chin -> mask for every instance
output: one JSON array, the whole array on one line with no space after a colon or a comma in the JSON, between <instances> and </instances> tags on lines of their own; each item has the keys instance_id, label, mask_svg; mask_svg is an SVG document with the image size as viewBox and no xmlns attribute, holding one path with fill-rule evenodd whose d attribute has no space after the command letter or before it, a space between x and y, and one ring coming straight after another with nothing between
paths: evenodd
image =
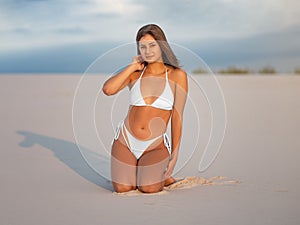
<instances>
[{"instance_id":1,"label":"chin","mask_svg":"<svg viewBox=\"0 0 300 225\"><path fill-rule=\"evenodd\" d=\"M144 60L149 64L159 62L158 60Z\"/></svg>"}]
</instances>

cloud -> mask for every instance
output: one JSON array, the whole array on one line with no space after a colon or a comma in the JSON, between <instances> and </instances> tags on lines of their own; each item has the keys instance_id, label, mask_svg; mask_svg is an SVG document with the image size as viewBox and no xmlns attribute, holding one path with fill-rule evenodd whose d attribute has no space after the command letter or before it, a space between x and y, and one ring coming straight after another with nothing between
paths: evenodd
<instances>
[{"instance_id":1,"label":"cloud","mask_svg":"<svg viewBox=\"0 0 300 225\"><path fill-rule=\"evenodd\" d=\"M300 47L297 40L296 42L294 37L299 37L300 33L300 25L297 29L287 29L283 32L276 32L265 34L261 34L243 39L233 38L216 38L209 41L196 41L184 42L181 46L186 47L199 56L213 69L223 68L229 66L233 66L248 67L254 69L259 69L270 64L280 71L287 72L292 72L294 68L299 67L300 57ZM9 55L5 57L0 57L0 72L15 72L57 73L61 72L76 73L83 73L94 60L108 51L123 44L122 42L107 41L105 42L98 42L74 44L70 44L58 47L46 48L39 49L32 51ZM115 65L124 66L124 62L128 64L135 52L134 44L131 44L132 52L126 51L122 47L114 54L113 61ZM112 63L111 58L103 57L106 61L101 64L106 66L99 68L99 73L112 73ZM187 60L179 56L183 63L184 68L190 67L194 69L203 65L186 65Z\"/></svg>"},{"instance_id":2,"label":"cloud","mask_svg":"<svg viewBox=\"0 0 300 225\"><path fill-rule=\"evenodd\" d=\"M229 63L234 60L241 62L240 58L246 62L255 57L259 58L261 55L274 54L283 56L288 54L292 56L299 48L295 47L299 41L300 35L297 31L300 26L300 2L296 0L200 0L184 0L180 1L166 0L152 0L117 0L113 1L107 0L1 0L0 5L0 57L6 57L12 59L16 56L21 55L35 56L28 53L37 52L45 57L55 55L51 50L55 49L62 52L71 51L67 46L77 46L86 47L90 43L119 43L132 42L139 27L147 23L157 23L164 29L169 41L188 46L192 49L204 51L213 64ZM222 56L219 60L212 54L218 54Z\"/></svg>"},{"instance_id":3,"label":"cloud","mask_svg":"<svg viewBox=\"0 0 300 225\"><path fill-rule=\"evenodd\" d=\"M109 1L109 0L89 0L83 1L69 0L27 1L15 0L11 1L5 0L0 3L1 23L0 32L1 38L0 47L3 51L18 50L63 44L101 40L112 40L121 38L113 32L120 30L120 34L125 33L126 29L130 28L130 25L126 26L122 24L122 20L130 20L130 16L141 7L137 4L133 4L126 0ZM28 31L25 33L17 33L16 30Z\"/></svg>"},{"instance_id":4,"label":"cloud","mask_svg":"<svg viewBox=\"0 0 300 225\"><path fill-rule=\"evenodd\" d=\"M238 37L243 38L258 34L276 31L300 24L299 12L300 4L297 0L251 0L200 0L185 0L181 1L165 0L153 0L150 5L148 0L50 0L2 0L0 4L0 11L1 15L0 26L1 41L0 45L1 49L27 48L49 44L64 44L66 37L69 42L104 40L128 41L133 40L137 29L144 24L152 22L157 23L165 29L168 37L175 41L186 40L200 40L217 37ZM16 35L16 30L27 30L26 35Z\"/></svg>"},{"instance_id":5,"label":"cloud","mask_svg":"<svg viewBox=\"0 0 300 225\"><path fill-rule=\"evenodd\" d=\"M163 1L155 0L147 5L147 0L135 0L148 7L140 15L144 23L149 18L167 25L170 34L178 39L188 39L209 38L218 36L225 37L245 37L255 35L258 33L277 31L292 26L300 24L299 12L300 8L300 2L296 0L290 0L286 1L282 0L267 0L263 1L259 0L208 0L194 1L190 0L180 1L181 4L176 4L176 1L168 0Z\"/></svg>"},{"instance_id":6,"label":"cloud","mask_svg":"<svg viewBox=\"0 0 300 225\"><path fill-rule=\"evenodd\" d=\"M30 51L19 52L17 55L13 53L4 55L0 53L0 73L83 73L89 66L92 62L104 53L117 46L118 44L105 41L107 42L97 42L74 44L66 44L62 46L55 46L50 48L46 47L38 49L34 49ZM106 72L110 71L106 68L100 68ZM106 63L109 65L109 62Z\"/></svg>"},{"instance_id":7,"label":"cloud","mask_svg":"<svg viewBox=\"0 0 300 225\"><path fill-rule=\"evenodd\" d=\"M208 41L194 41L186 44L194 51L207 62L207 64L215 68L218 68L236 65L257 69L267 65L271 65L283 72L292 71L295 67L299 67L300 57L300 46L297 41L300 36L300 26L297 27L287 28L283 30L260 34L259 34L244 38L215 38Z\"/></svg>"}]
</instances>

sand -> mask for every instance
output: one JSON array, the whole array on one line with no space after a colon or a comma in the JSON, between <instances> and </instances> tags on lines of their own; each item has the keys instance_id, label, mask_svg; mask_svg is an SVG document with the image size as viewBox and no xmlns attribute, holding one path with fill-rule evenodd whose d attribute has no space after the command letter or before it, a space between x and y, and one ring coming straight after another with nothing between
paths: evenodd
<instances>
[{"instance_id":1,"label":"sand","mask_svg":"<svg viewBox=\"0 0 300 225\"><path fill-rule=\"evenodd\" d=\"M220 76L218 79L223 90L227 109L227 127L220 153L212 165L202 173L198 172L199 161L203 151L203 140L209 135L205 132L209 126L205 109L199 113L202 131L199 144L191 158L187 162L175 175L176 178L186 178L158 194L148 195L138 193L123 195L114 193L110 182L94 171L83 158L79 151L73 134L72 117L72 108L73 96L80 76L64 75L13 75L1 75L0 80L1 115L0 200L0 224L19 225L50 225L62 224L66 225L99 224L202 224L259 225L263 224L282 225L293 225L300 224L299 212L300 208L300 143L299 139L300 127L300 76ZM185 158L192 147L194 133L185 132L185 140L181 149L181 158ZM97 154L98 170L105 170L107 166L107 158ZM194 117L193 112L189 110L185 111L186 127L193 125L189 118ZM197 81L205 84L205 76L197 76ZM90 150L95 146L83 146Z\"/></svg>"},{"instance_id":2,"label":"sand","mask_svg":"<svg viewBox=\"0 0 300 225\"><path fill-rule=\"evenodd\" d=\"M126 192L120 193L115 192L113 193L122 196L131 196L144 195L148 196L155 195L160 195L167 194L173 191L183 189L187 189L199 186L214 185L225 185L238 184L241 182L237 180L231 180L225 177L219 176L212 177L207 179L195 176L188 176L190 177L180 178L175 178L176 182L171 184L172 185L165 186L163 190L159 192L155 193L143 193L138 190L134 190Z\"/></svg>"}]
</instances>

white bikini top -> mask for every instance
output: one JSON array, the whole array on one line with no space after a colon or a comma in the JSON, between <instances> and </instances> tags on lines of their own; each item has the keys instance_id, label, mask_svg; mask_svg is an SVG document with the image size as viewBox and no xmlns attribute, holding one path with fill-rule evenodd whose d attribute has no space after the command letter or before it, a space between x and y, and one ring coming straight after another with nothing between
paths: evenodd
<instances>
[{"instance_id":1,"label":"white bikini top","mask_svg":"<svg viewBox=\"0 0 300 225\"><path fill-rule=\"evenodd\" d=\"M174 98L173 93L170 87L168 79L168 74L166 69L166 80L164 89L161 95L151 104L146 104L143 97L141 93L141 84L140 84L142 76L143 75L146 68L145 66L140 76L134 84L132 88L131 87L130 99L131 105L138 106L149 106L165 110L172 110L173 108Z\"/></svg>"}]
</instances>

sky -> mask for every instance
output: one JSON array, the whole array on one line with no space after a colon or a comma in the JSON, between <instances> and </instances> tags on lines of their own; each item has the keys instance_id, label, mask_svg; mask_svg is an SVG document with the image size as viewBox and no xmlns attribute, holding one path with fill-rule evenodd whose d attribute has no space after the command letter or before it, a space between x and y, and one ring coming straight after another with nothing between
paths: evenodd
<instances>
[{"instance_id":1,"label":"sky","mask_svg":"<svg viewBox=\"0 0 300 225\"><path fill-rule=\"evenodd\" d=\"M300 68L300 0L184 0L180 1L164 0L146 0L13 0L0 0L0 73L83 73L96 58L110 50L126 43L134 43L136 32L142 26L149 23L155 23L162 27L169 41L188 48L204 60L211 69L218 69L234 66L258 69L267 66L272 66L282 72L291 72L296 68ZM130 61L133 56L128 56Z\"/></svg>"}]
</instances>

